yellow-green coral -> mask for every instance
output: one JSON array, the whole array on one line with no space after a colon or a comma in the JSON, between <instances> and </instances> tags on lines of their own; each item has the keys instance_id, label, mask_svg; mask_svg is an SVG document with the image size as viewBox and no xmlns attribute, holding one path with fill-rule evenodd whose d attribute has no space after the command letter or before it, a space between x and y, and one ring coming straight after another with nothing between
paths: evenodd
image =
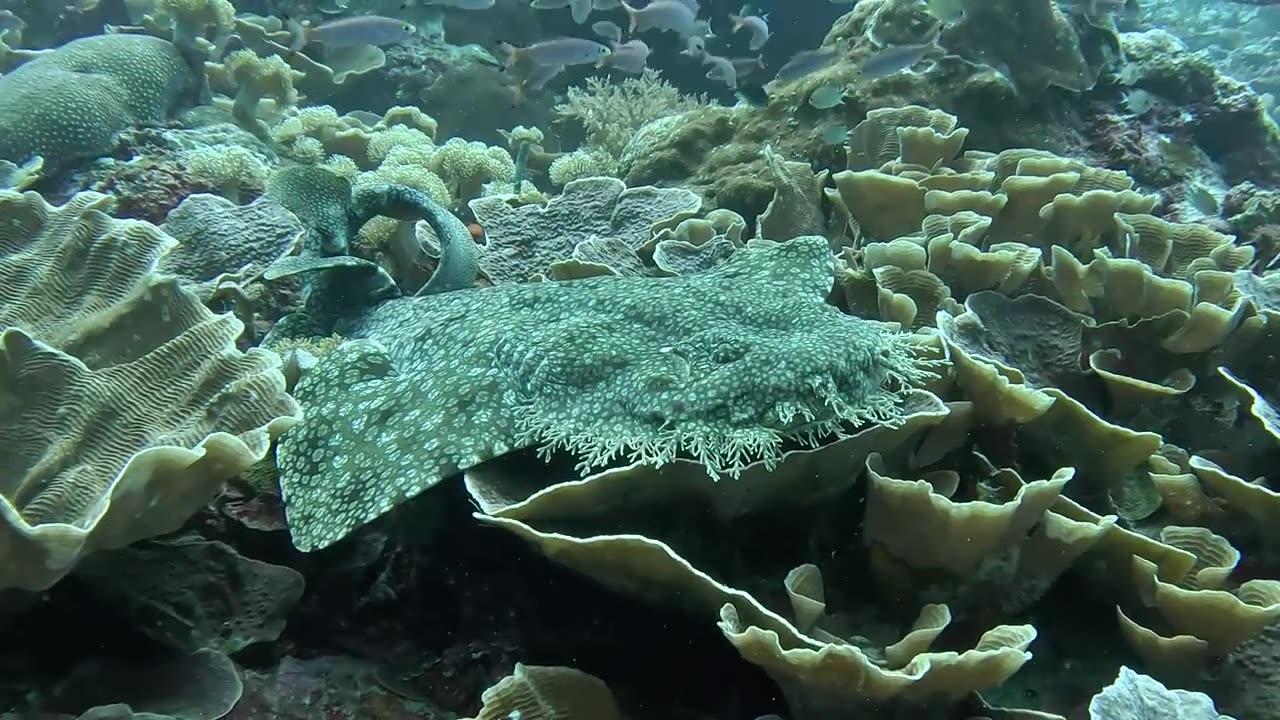
<instances>
[{"instance_id":1,"label":"yellow-green coral","mask_svg":"<svg viewBox=\"0 0 1280 720\"><path fill-rule=\"evenodd\" d=\"M218 146L197 149L184 154L188 172L193 179L217 189L221 195L234 202L238 202L241 190L263 190L269 171L268 166L258 155L244 147L236 146Z\"/></svg>"},{"instance_id":2,"label":"yellow-green coral","mask_svg":"<svg viewBox=\"0 0 1280 720\"><path fill-rule=\"evenodd\" d=\"M428 150L435 147L431 137L420 130L401 125L397 125L373 134L369 140L368 147L368 160L374 163L380 163L386 159L393 149L405 146Z\"/></svg>"},{"instance_id":3,"label":"yellow-green coral","mask_svg":"<svg viewBox=\"0 0 1280 720\"><path fill-rule=\"evenodd\" d=\"M158 7L162 15L168 18L172 22L174 31L173 42L180 47L194 47L197 38L201 36L207 27L213 27L216 34L220 36L230 33L234 28L235 8L229 0L159 0Z\"/></svg>"},{"instance_id":4,"label":"yellow-green coral","mask_svg":"<svg viewBox=\"0 0 1280 720\"><path fill-rule=\"evenodd\" d=\"M339 176L353 181L359 174L360 170L354 159L344 155L332 155L326 159L321 163L321 167Z\"/></svg>"},{"instance_id":5,"label":"yellow-green coral","mask_svg":"<svg viewBox=\"0 0 1280 720\"><path fill-rule=\"evenodd\" d=\"M409 164L384 164L375 171L360 174L355 181L355 186L380 183L387 183L405 185L425 192L434 201L446 207L452 205L452 199L446 185L440 177L424 166Z\"/></svg>"},{"instance_id":6,"label":"yellow-green coral","mask_svg":"<svg viewBox=\"0 0 1280 720\"><path fill-rule=\"evenodd\" d=\"M278 56L260 57L251 50L240 50L228 57L221 68L237 89L232 112L233 116L241 126L265 139L270 135L257 119L258 103L263 99L271 99L281 108L297 103L298 95L294 85L295 76L300 76Z\"/></svg>"},{"instance_id":7,"label":"yellow-green coral","mask_svg":"<svg viewBox=\"0 0 1280 720\"><path fill-rule=\"evenodd\" d=\"M501 148L487 146L479 142L468 142L459 138L453 138L438 148L431 161L431 169L442 178L459 200L464 202L482 195L484 183L492 181L512 182L515 171L514 162L509 152Z\"/></svg>"},{"instance_id":8,"label":"yellow-green coral","mask_svg":"<svg viewBox=\"0 0 1280 720\"><path fill-rule=\"evenodd\" d=\"M393 128L401 126L420 131L433 139L437 137L438 125L437 121L416 107L408 106L396 106L389 109L383 116L382 120L376 125L375 129Z\"/></svg>"},{"instance_id":9,"label":"yellow-green coral","mask_svg":"<svg viewBox=\"0 0 1280 720\"><path fill-rule=\"evenodd\" d=\"M548 171L549 178L554 185L562 186L574 180L587 177L600 176L616 176L618 169L618 164L614 157L605 152L597 150L590 151L579 151L562 156L553 161Z\"/></svg>"}]
</instances>

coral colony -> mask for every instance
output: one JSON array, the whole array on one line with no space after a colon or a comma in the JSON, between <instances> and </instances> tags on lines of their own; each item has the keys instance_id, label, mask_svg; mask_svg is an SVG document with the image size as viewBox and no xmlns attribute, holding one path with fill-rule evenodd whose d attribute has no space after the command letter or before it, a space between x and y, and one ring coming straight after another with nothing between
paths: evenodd
<instances>
[{"instance_id":1,"label":"coral colony","mask_svg":"<svg viewBox=\"0 0 1280 720\"><path fill-rule=\"evenodd\" d=\"M1275 124L1280 6L1266 0L882 0L730 5L710 0L11 0L0 5L0 719L278 720L745 720L1280 719L1280 131Z\"/></svg>"}]
</instances>

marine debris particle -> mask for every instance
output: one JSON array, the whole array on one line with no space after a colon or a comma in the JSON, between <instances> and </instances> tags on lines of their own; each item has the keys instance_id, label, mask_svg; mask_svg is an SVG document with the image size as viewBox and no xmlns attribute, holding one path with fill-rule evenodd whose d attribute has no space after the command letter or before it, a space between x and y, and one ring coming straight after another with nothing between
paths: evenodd
<instances>
[{"instance_id":1,"label":"marine debris particle","mask_svg":"<svg viewBox=\"0 0 1280 720\"><path fill-rule=\"evenodd\" d=\"M912 357L904 337L838 311L823 300L833 284L833 260L824 238L805 237L771 247L740 251L715 271L679 278L600 278L564 283L515 284L385 302L360 319L334 329L352 340L323 358L295 388L307 418L280 443L278 457L282 490L295 545L304 551L323 548L450 475L512 450L532 446L575 452L583 473L619 458L661 464L683 454L706 464L709 473L734 475L751 460L777 461L787 440L811 445L851 423L894 423L901 415L895 404L902 384L928 374Z\"/></svg>"}]
</instances>

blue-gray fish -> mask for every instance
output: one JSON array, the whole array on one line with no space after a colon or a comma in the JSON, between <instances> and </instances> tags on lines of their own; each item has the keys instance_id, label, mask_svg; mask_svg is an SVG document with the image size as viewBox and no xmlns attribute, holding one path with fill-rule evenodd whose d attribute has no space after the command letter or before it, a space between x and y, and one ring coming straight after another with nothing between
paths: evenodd
<instances>
[{"instance_id":1,"label":"blue-gray fish","mask_svg":"<svg viewBox=\"0 0 1280 720\"><path fill-rule=\"evenodd\" d=\"M1220 207L1216 196L1204 186L1196 181L1187 182L1184 189L1184 198L1189 205L1202 215L1213 217L1218 216Z\"/></svg>"},{"instance_id":2,"label":"blue-gray fish","mask_svg":"<svg viewBox=\"0 0 1280 720\"><path fill-rule=\"evenodd\" d=\"M730 61L733 65L735 71L740 78L753 73L764 68L765 64L761 56L746 58L731 58Z\"/></svg>"},{"instance_id":3,"label":"blue-gray fish","mask_svg":"<svg viewBox=\"0 0 1280 720\"><path fill-rule=\"evenodd\" d=\"M423 4L427 6L434 6L449 7L464 10L482 10L491 8L495 5L495 0L423 0Z\"/></svg>"},{"instance_id":4,"label":"blue-gray fish","mask_svg":"<svg viewBox=\"0 0 1280 720\"><path fill-rule=\"evenodd\" d=\"M523 48L517 48L506 43L499 44L503 67L507 68L522 62L538 66L564 66L594 63L611 52L608 47L597 42L580 38L563 37L541 41Z\"/></svg>"},{"instance_id":5,"label":"blue-gray fish","mask_svg":"<svg viewBox=\"0 0 1280 720\"><path fill-rule=\"evenodd\" d=\"M598 36L612 43L620 43L622 34L621 28L611 21L603 20L593 23L591 27L593 32Z\"/></svg>"},{"instance_id":6,"label":"blue-gray fish","mask_svg":"<svg viewBox=\"0 0 1280 720\"><path fill-rule=\"evenodd\" d=\"M635 33L651 29L660 30L672 30L684 38L698 33L697 10L681 0L652 0L647 6L637 9L623 1L622 7L629 17L629 33Z\"/></svg>"},{"instance_id":7,"label":"blue-gray fish","mask_svg":"<svg viewBox=\"0 0 1280 720\"><path fill-rule=\"evenodd\" d=\"M740 29L747 28L751 34L751 38L749 42L749 49L753 51L761 49L767 41L770 35L770 31L767 22L767 16L742 16L734 14L729 15L732 26L731 33L737 33Z\"/></svg>"},{"instance_id":8,"label":"blue-gray fish","mask_svg":"<svg viewBox=\"0 0 1280 720\"><path fill-rule=\"evenodd\" d=\"M835 145L844 143L847 139L850 132L848 126L839 125L826 127L821 133L821 137L824 143L830 145Z\"/></svg>"},{"instance_id":9,"label":"blue-gray fish","mask_svg":"<svg viewBox=\"0 0 1280 720\"><path fill-rule=\"evenodd\" d=\"M829 109L841 104L844 100L846 91L845 87L827 84L818 88L811 93L808 99L808 103L816 109L823 110Z\"/></svg>"},{"instance_id":10,"label":"blue-gray fish","mask_svg":"<svg viewBox=\"0 0 1280 720\"><path fill-rule=\"evenodd\" d=\"M881 78L912 67L930 54L945 53L945 51L938 43L941 26L937 25L931 32L926 43L894 46L875 52L860 64L860 74L866 80Z\"/></svg>"},{"instance_id":11,"label":"blue-gray fish","mask_svg":"<svg viewBox=\"0 0 1280 720\"><path fill-rule=\"evenodd\" d=\"M722 82L729 88L737 88L737 72L732 62L725 58L709 54L704 54L703 65L711 65L711 69L706 73L706 78Z\"/></svg>"},{"instance_id":12,"label":"blue-gray fish","mask_svg":"<svg viewBox=\"0 0 1280 720\"><path fill-rule=\"evenodd\" d=\"M611 53L598 59L596 63L597 68L610 67L631 74L639 74L644 70L651 51L648 45L640 39L633 39L625 43L619 44L613 44Z\"/></svg>"},{"instance_id":13,"label":"blue-gray fish","mask_svg":"<svg viewBox=\"0 0 1280 720\"><path fill-rule=\"evenodd\" d=\"M845 47L834 45L796 53L790 60L781 67L775 77L773 82L796 80L828 67L844 56L847 51Z\"/></svg>"},{"instance_id":14,"label":"blue-gray fish","mask_svg":"<svg viewBox=\"0 0 1280 720\"><path fill-rule=\"evenodd\" d=\"M406 42L415 36L417 27L402 20L374 15L365 15L344 18L324 23L317 27L309 27L292 20L288 21L289 31L293 33L292 50L297 51L311 43L319 43L331 48L370 45L388 45Z\"/></svg>"}]
</instances>

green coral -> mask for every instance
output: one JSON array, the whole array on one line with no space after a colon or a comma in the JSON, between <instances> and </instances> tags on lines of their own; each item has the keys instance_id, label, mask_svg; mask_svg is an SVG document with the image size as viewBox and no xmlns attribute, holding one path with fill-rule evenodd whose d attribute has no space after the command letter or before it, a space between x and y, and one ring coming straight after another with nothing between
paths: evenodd
<instances>
[{"instance_id":1,"label":"green coral","mask_svg":"<svg viewBox=\"0 0 1280 720\"><path fill-rule=\"evenodd\" d=\"M157 5L162 15L173 24L173 42L180 47L195 48L198 40L209 27L213 27L215 34L220 36L230 33L234 28L235 8L229 0L159 0Z\"/></svg>"},{"instance_id":2,"label":"green coral","mask_svg":"<svg viewBox=\"0 0 1280 720\"><path fill-rule=\"evenodd\" d=\"M684 454L704 462L711 473L736 472L750 459L777 460L786 441L809 443L850 423L897 421L898 387L924 375L902 336L842 313L823 301L833 285L834 261L823 237L809 237L737 253L723 266L697 276L664 279L607 277L564 283L515 284L389 301L331 328L351 339L305 374L294 392L306 409L306 419L279 444L278 460L287 515L295 545L305 551L324 547L456 472L521 447L565 448L580 455L583 470L622 455L658 464Z\"/></svg>"},{"instance_id":3,"label":"green coral","mask_svg":"<svg viewBox=\"0 0 1280 720\"><path fill-rule=\"evenodd\" d=\"M242 190L259 191L264 187L269 171L267 164L259 155L245 147L231 145L196 149L183 155L191 178L218 190L219 194L235 203L239 203Z\"/></svg>"},{"instance_id":4,"label":"green coral","mask_svg":"<svg viewBox=\"0 0 1280 720\"><path fill-rule=\"evenodd\" d=\"M431 168L447 185L453 195L463 201L482 196L484 183L492 181L511 182L515 174L515 164L509 152L501 148L487 146L479 142L468 142L459 138L452 138L436 150L431 159Z\"/></svg>"},{"instance_id":5,"label":"green coral","mask_svg":"<svg viewBox=\"0 0 1280 720\"><path fill-rule=\"evenodd\" d=\"M84 158L98 157L110 151L118 131L135 124L161 123L197 86L197 79L176 46L162 39L140 35L112 34L82 38L71 42L0 77L0 157L20 164L39 154L49 165L58 165Z\"/></svg>"},{"instance_id":6,"label":"green coral","mask_svg":"<svg viewBox=\"0 0 1280 720\"><path fill-rule=\"evenodd\" d=\"M605 152L596 150L594 151L580 151L564 155L553 161L548 170L548 177L555 186L562 186L574 180L588 177L603 176L615 176L618 171L617 159Z\"/></svg>"}]
</instances>

